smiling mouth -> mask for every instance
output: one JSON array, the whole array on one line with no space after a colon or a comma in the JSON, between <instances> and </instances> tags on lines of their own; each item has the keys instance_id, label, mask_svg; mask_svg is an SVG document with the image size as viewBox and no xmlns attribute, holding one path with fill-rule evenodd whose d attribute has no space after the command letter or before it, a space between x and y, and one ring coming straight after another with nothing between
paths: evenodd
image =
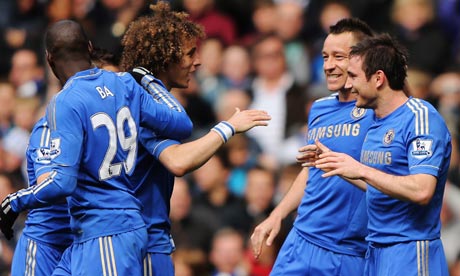
<instances>
[{"instance_id":1,"label":"smiling mouth","mask_svg":"<svg viewBox=\"0 0 460 276\"><path fill-rule=\"evenodd\" d=\"M328 74L327 77L329 79L338 79L342 76L339 74Z\"/></svg>"}]
</instances>

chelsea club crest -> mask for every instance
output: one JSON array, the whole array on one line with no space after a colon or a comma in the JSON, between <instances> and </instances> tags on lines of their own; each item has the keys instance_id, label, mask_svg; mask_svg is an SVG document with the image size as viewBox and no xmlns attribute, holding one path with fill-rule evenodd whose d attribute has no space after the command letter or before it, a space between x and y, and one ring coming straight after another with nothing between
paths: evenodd
<instances>
[{"instance_id":1,"label":"chelsea club crest","mask_svg":"<svg viewBox=\"0 0 460 276\"><path fill-rule=\"evenodd\" d=\"M366 111L366 109L364 108L354 107L352 111L351 112L351 117L356 120L357 119L361 118L365 115Z\"/></svg>"},{"instance_id":2,"label":"chelsea club crest","mask_svg":"<svg viewBox=\"0 0 460 276\"><path fill-rule=\"evenodd\" d=\"M395 133L393 129L389 129L391 130L388 130L385 134L383 138L383 142L386 146L387 145L391 144L395 137Z\"/></svg>"}]
</instances>

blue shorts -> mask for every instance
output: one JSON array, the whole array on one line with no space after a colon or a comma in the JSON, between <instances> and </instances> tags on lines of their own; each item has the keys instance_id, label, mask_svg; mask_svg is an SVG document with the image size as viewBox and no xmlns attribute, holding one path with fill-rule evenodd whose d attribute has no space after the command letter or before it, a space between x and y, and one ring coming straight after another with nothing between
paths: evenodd
<instances>
[{"instance_id":1,"label":"blue shorts","mask_svg":"<svg viewBox=\"0 0 460 276\"><path fill-rule=\"evenodd\" d=\"M50 276L58 264L61 258L61 256L65 248L56 247L30 238L23 234L20 238L15 248L11 269L11 275L21 275Z\"/></svg>"},{"instance_id":2,"label":"blue shorts","mask_svg":"<svg viewBox=\"0 0 460 276\"><path fill-rule=\"evenodd\" d=\"M162 253L148 253L144 259L143 272L142 276L174 276L174 266L172 260L171 255Z\"/></svg>"},{"instance_id":3,"label":"blue shorts","mask_svg":"<svg viewBox=\"0 0 460 276\"><path fill-rule=\"evenodd\" d=\"M365 262L364 257L361 257L337 253L310 243L298 234L294 228L291 230L279 252L270 276L281 275L303 275L322 276L320 275L330 276L334 275L338 276L363 275L364 267Z\"/></svg>"},{"instance_id":4,"label":"blue shorts","mask_svg":"<svg viewBox=\"0 0 460 276\"><path fill-rule=\"evenodd\" d=\"M399 243L389 246L379 246L371 243L366 254L366 263L364 275L375 276L375 275L396 276L404 275L405 276L426 276L430 275L443 276L449 276L448 268L441 240L437 239L430 241L416 241L404 243Z\"/></svg>"},{"instance_id":5,"label":"blue shorts","mask_svg":"<svg viewBox=\"0 0 460 276\"><path fill-rule=\"evenodd\" d=\"M72 274L70 268L71 270L71 254L72 246L70 246L70 247L66 249L62 256L60 261L53 273L52 276L71 276Z\"/></svg>"},{"instance_id":6,"label":"blue shorts","mask_svg":"<svg viewBox=\"0 0 460 276\"><path fill-rule=\"evenodd\" d=\"M71 275L142 275L142 261L145 255L147 240L147 232L145 227L131 231L110 236L100 237L86 241L72 244L64 254L57 268L53 274L54 276Z\"/></svg>"}]
</instances>

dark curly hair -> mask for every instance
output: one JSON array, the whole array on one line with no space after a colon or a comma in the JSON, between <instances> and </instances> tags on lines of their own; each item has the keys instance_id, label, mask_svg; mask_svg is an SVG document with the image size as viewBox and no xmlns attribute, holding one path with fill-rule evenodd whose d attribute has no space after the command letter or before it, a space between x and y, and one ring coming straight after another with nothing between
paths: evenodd
<instances>
[{"instance_id":1,"label":"dark curly hair","mask_svg":"<svg viewBox=\"0 0 460 276\"><path fill-rule=\"evenodd\" d=\"M178 12L172 11L170 6L167 2L159 1L155 4L149 5L154 15L144 16L139 18L131 23L122 40L123 52L121 57L120 66L122 70L128 71L135 67L140 66L144 67L149 70L155 75L166 70L169 64L179 63L184 54L183 49L184 41L191 39L199 39L204 38L205 34L202 26L189 20L189 15L184 12Z\"/></svg>"}]
</instances>

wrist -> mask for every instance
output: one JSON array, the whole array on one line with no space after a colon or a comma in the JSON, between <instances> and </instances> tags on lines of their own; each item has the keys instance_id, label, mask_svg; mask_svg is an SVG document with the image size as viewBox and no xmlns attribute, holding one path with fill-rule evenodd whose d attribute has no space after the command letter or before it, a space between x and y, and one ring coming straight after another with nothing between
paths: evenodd
<instances>
[{"instance_id":1,"label":"wrist","mask_svg":"<svg viewBox=\"0 0 460 276\"><path fill-rule=\"evenodd\" d=\"M211 130L215 132L220 136L224 143L226 143L231 137L235 135L235 130L233 126L229 123L226 121L221 121L211 129Z\"/></svg>"},{"instance_id":2,"label":"wrist","mask_svg":"<svg viewBox=\"0 0 460 276\"><path fill-rule=\"evenodd\" d=\"M283 220L285 217L284 212L281 211L280 208L276 208L270 213L270 217L274 218L278 220Z\"/></svg>"}]
</instances>

